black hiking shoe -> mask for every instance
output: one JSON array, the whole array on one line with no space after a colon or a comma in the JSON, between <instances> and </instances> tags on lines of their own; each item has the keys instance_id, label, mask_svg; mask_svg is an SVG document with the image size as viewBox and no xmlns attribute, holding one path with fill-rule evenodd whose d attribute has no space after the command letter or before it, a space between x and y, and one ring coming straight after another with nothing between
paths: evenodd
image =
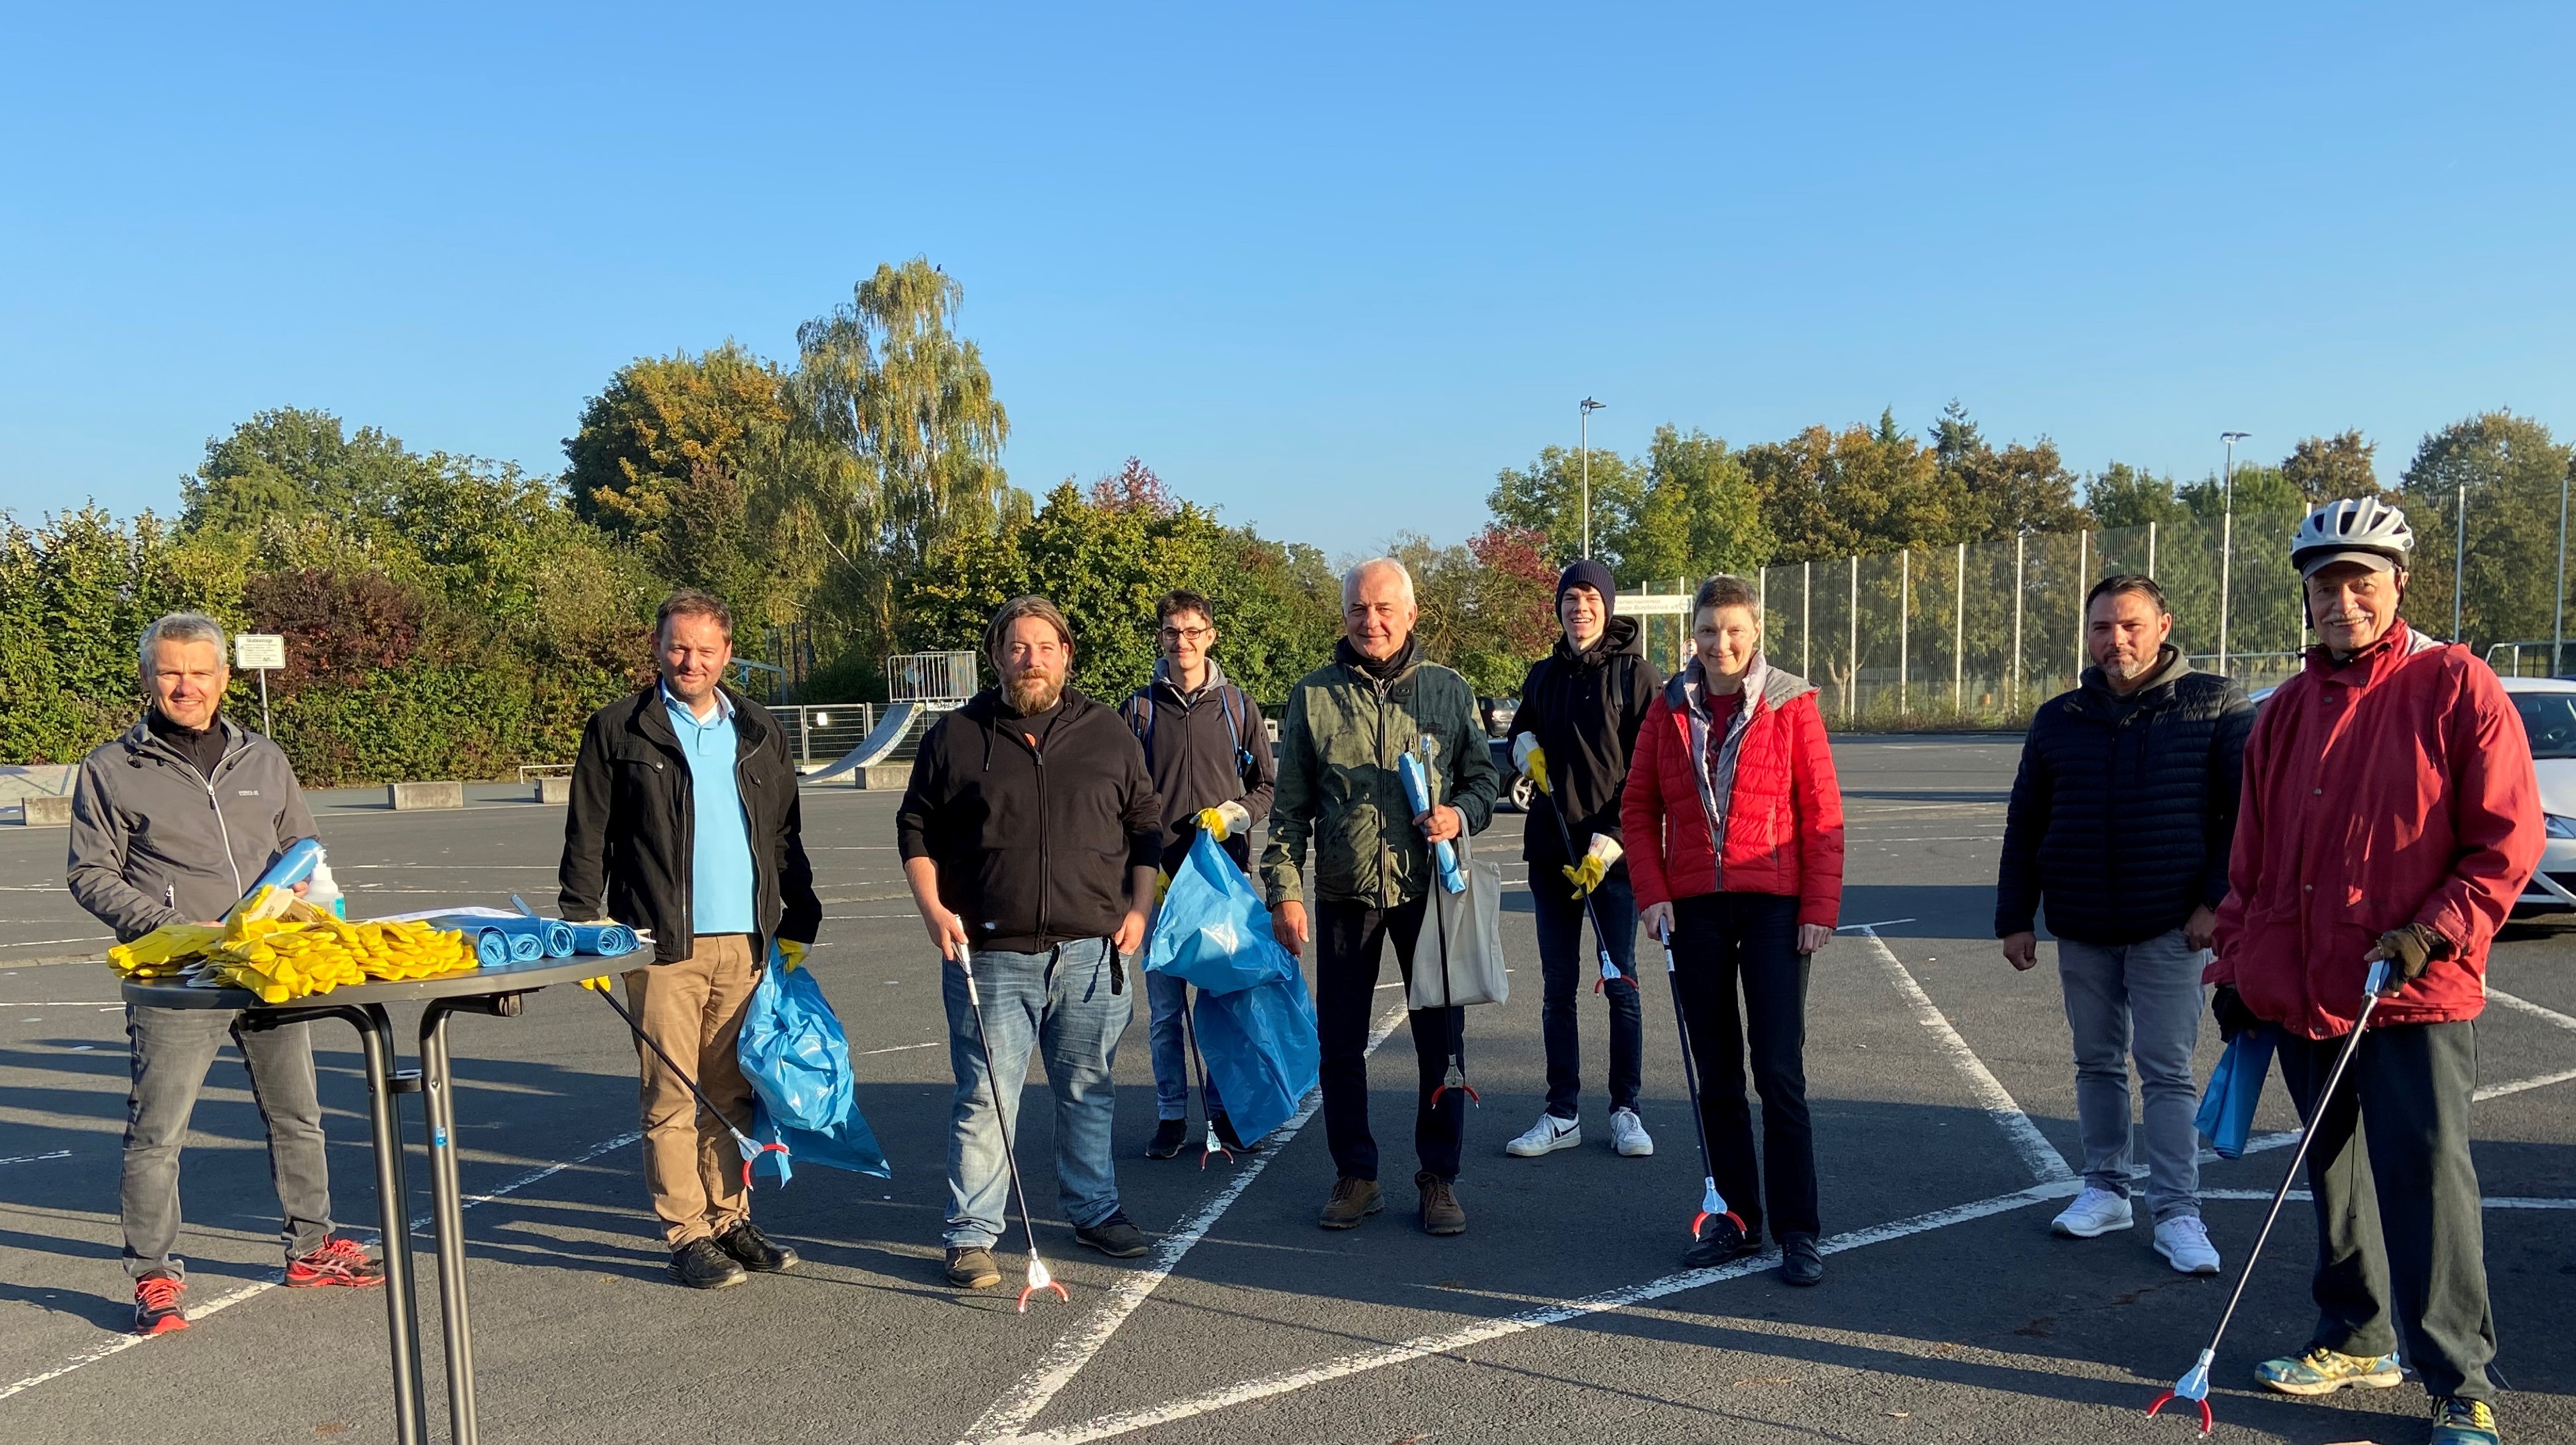
<instances>
[{"instance_id":1,"label":"black hiking shoe","mask_svg":"<svg viewBox=\"0 0 2576 1445\"><path fill-rule=\"evenodd\" d=\"M984 1289L997 1285L1001 1278L993 1253L986 1247L953 1247L946 1250L945 1275L950 1284L967 1289Z\"/></svg>"},{"instance_id":2,"label":"black hiking shoe","mask_svg":"<svg viewBox=\"0 0 2576 1445\"><path fill-rule=\"evenodd\" d=\"M773 1243L748 1220L716 1239L718 1247L747 1270L755 1272L782 1272L793 1268L802 1261L793 1249Z\"/></svg>"},{"instance_id":3,"label":"black hiking shoe","mask_svg":"<svg viewBox=\"0 0 2576 1445\"><path fill-rule=\"evenodd\" d=\"M1114 1258L1133 1258L1145 1255L1150 1245L1144 1234L1120 1210L1093 1226L1079 1227L1074 1231L1077 1241Z\"/></svg>"},{"instance_id":4,"label":"black hiking shoe","mask_svg":"<svg viewBox=\"0 0 2576 1445\"><path fill-rule=\"evenodd\" d=\"M1789 1285L1803 1287L1817 1285L1824 1276L1824 1267L1815 1235L1802 1232L1784 1232L1781 1236L1783 1259L1781 1273L1783 1281Z\"/></svg>"},{"instance_id":5,"label":"black hiking shoe","mask_svg":"<svg viewBox=\"0 0 2576 1445\"><path fill-rule=\"evenodd\" d=\"M675 1251L668 1269L669 1276L678 1284L697 1289L717 1289L740 1284L748 1278L742 1266L729 1256L710 1238L700 1238L689 1242Z\"/></svg>"},{"instance_id":6,"label":"black hiking shoe","mask_svg":"<svg viewBox=\"0 0 2576 1445\"><path fill-rule=\"evenodd\" d=\"M1715 1214L1701 1222L1698 1236L1681 1258L1685 1267L1694 1269L1714 1267L1762 1251L1761 1237L1758 1230L1748 1231L1730 1214Z\"/></svg>"},{"instance_id":7,"label":"black hiking shoe","mask_svg":"<svg viewBox=\"0 0 2576 1445\"><path fill-rule=\"evenodd\" d=\"M1223 1112L1217 1112L1211 1116L1210 1122L1221 1146L1236 1153L1247 1153L1256 1151L1261 1145L1258 1140L1248 1142L1240 1137L1227 1114Z\"/></svg>"},{"instance_id":8,"label":"black hiking shoe","mask_svg":"<svg viewBox=\"0 0 2576 1445\"><path fill-rule=\"evenodd\" d=\"M1150 1159L1167 1159L1176 1157L1187 1141L1188 1123L1187 1119L1164 1119L1159 1121L1155 1132L1145 1149L1145 1156Z\"/></svg>"}]
</instances>

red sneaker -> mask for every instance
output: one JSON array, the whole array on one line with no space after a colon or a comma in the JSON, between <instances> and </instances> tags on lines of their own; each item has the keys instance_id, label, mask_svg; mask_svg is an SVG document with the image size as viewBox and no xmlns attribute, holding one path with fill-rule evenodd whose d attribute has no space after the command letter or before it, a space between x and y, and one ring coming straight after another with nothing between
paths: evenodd
<instances>
[{"instance_id":1,"label":"red sneaker","mask_svg":"<svg viewBox=\"0 0 2576 1445\"><path fill-rule=\"evenodd\" d=\"M384 1278L382 1265L368 1257L362 1247L347 1239L331 1238L315 1251L289 1262L284 1282L288 1288L307 1288L332 1286L369 1287L381 1284Z\"/></svg>"},{"instance_id":2,"label":"red sneaker","mask_svg":"<svg viewBox=\"0 0 2576 1445\"><path fill-rule=\"evenodd\" d=\"M156 1273L142 1277L136 1284L135 1333L146 1337L185 1329L189 1324L182 1310L186 1286L182 1279L173 1275Z\"/></svg>"}]
</instances>

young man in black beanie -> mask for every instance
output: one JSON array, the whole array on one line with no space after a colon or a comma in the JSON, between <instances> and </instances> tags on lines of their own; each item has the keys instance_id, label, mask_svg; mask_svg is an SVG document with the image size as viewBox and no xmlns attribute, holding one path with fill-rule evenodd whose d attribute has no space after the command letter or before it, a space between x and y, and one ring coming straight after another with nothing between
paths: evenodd
<instances>
[{"instance_id":1,"label":"young man in black beanie","mask_svg":"<svg viewBox=\"0 0 2576 1445\"><path fill-rule=\"evenodd\" d=\"M1587 896L1602 928L1601 941L1622 976L1602 989L1610 1014L1608 1085L1611 1145L1622 1157L1649 1157L1654 1145L1635 1108L1641 1084L1642 1024L1634 961L1637 906L1621 854L1620 807L1631 755L1644 715L1664 680L1645 656L1637 620L1615 616L1615 581L1605 564L1586 558L1566 567L1556 587L1562 636L1552 653L1531 666L1522 686L1513 754L1516 767L1542 785L1532 799L1524 835L1542 967L1542 1026L1548 1082L1546 1110L1531 1128L1505 1145L1510 1156L1534 1157L1579 1145L1580 1052L1577 1004L1583 984L1598 972L1583 965L1594 956L1582 947Z\"/></svg>"}]
</instances>

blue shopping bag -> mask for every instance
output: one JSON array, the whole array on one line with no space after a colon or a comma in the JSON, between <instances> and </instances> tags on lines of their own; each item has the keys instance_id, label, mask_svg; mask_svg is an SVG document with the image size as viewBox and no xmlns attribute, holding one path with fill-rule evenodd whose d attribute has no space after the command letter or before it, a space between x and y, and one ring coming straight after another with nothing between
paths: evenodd
<instances>
[{"instance_id":1,"label":"blue shopping bag","mask_svg":"<svg viewBox=\"0 0 2576 1445\"><path fill-rule=\"evenodd\" d=\"M2223 1159L2237 1159L2244 1153L2252 1122L2275 1053L2276 1037L2273 1028L2267 1025L2247 1030L2230 1041L2207 1086L2195 1123L2200 1133L2209 1139L2212 1149Z\"/></svg>"},{"instance_id":2,"label":"blue shopping bag","mask_svg":"<svg viewBox=\"0 0 2576 1445\"><path fill-rule=\"evenodd\" d=\"M1282 976L1225 994L1200 989L1192 1016L1204 1063L1238 1135L1249 1141L1270 1133L1293 1118L1306 1094L1319 1083L1320 1054L1316 1015L1301 973L1291 966Z\"/></svg>"},{"instance_id":3,"label":"blue shopping bag","mask_svg":"<svg viewBox=\"0 0 2576 1445\"><path fill-rule=\"evenodd\" d=\"M786 1153L764 1149L754 1163L755 1174L765 1169L774 1172L782 1186L792 1180L794 1162L824 1165L881 1178L890 1178L892 1173L872 1130L854 1103L832 1129L814 1132L783 1125L769 1113L765 1104L755 1098L754 1136L760 1143L785 1145Z\"/></svg>"},{"instance_id":4,"label":"blue shopping bag","mask_svg":"<svg viewBox=\"0 0 2576 1445\"><path fill-rule=\"evenodd\" d=\"M1144 966L1147 971L1173 975L1207 992L1226 994L1297 974L1295 962L1274 938L1270 915L1253 883L1210 833L1202 831L1173 877L1154 923Z\"/></svg>"},{"instance_id":5,"label":"blue shopping bag","mask_svg":"<svg viewBox=\"0 0 2576 1445\"><path fill-rule=\"evenodd\" d=\"M845 1034L809 970L789 970L773 942L770 958L753 993L739 1037L737 1055L742 1069L770 1116L791 1129L829 1133L853 1112L854 1080Z\"/></svg>"}]
</instances>

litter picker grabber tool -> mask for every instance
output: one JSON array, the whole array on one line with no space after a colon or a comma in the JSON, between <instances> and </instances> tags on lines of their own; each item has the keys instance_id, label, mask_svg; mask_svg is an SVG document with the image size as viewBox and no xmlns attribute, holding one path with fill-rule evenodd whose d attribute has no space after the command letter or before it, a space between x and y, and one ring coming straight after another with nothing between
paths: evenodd
<instances>
[{"instance_id":1,"label":"litter picker grabber tool","mask_svg":"<svg viewBox=\"0 0 2576 1445\"><path fill-rule=\"evenodd\" d=\"M1202 1109L1205 1114L1202 1155L1200 1166L1203 1170L1213 1155L1223 1154L1230 1164L1236 1162L1231 1151L1224 1146L1215 1129L1215 1111L1207 1105L1209 1086L1205 1063L1197 1044L1188 999L1188 986L1184 982L1182 1007L1180 1011L1186 1045L1197 1076Z\"/></svg>"},{"instance_id":2,"label":"litter picker grabber tool","mask_svg":"<svg viewBox=\"0 0 2576 1445\"><path fill-rule=\"evenodd\" d=\"M1032 1218L1016 1163L1015 1141L1002 1100L997 1071L981 1009L979 991L973 971L970 947L961 940L957 946L957 961L963 973L996 1112L996 1122L1002 1133L1003 1149L1012 1190L1021 1215L1027 1246L1026 1286L1018 1293L1018 1312L1025 1314L1030 1295L1049 1289L1069 1304L1069 1293L1052 1276L1039 1256Z\"/></svg>"},{"instance_id":3,"label":"litter picker grabber tool","mask_svg":"<svg viewBox=\"0 0 2576 1445\"><path fill-rule=\"evenodd\" d=\"M1598 915L1596 901L1592 890L1582 893L1585 912L1591 923L1595 938L1599 970L1592 991L1601 994L1609 983L1619 981L1634 983L1618 970L1606 945L1606 935ZM1579 863L1572 847L1570 830L1561 807L1557 806L1551 783L1542 777L1532 779L1551 800L1550 813L1555 820L1564 852L1570 865Z\"/></svg>"},{"instance_id":4,"label":"litter picker grabber tool","mask_svg":"<svg viewBox=\"0 0 2576 1445\"><path fill-rule=\"evenodd\" d=\"M1728 1249L1743 1240L1746 1230L1740 1217L1730 1210L1714 1183L1713 1161L1701 1108L1701 1097L1689 1029L1680 994L1669 933L1659 933L1674 1008L1692 1120L1703 1169L1703 1199L1689 1226L1692 1239L1700 1240L1702 1227L1713 1219L1719 1222Z\"/></svg>"},{"instance_id":5,"label":"litter picker grabber tool","mask_svg":"<svg viewBox=\"0 0 2576 1445\"><path fill-rule=\"evenodd\" d=\"M1429 1104L1436 1109L1446 1093L1456 1090L1481 1107L1481 1097L1467 1080L1463 1068L1463 1015L1451 1002L1452 986L1445 919L1437 898L1428 898L1425 903L1435 925L1441 972L1442 1011L1450 1017L1452 1029L1448 1061L1442 1083L1434 1089ZM1425 735L1417 751L1408 751L1399 758L1399 779L1416 814L1429 814L1433 808L1426 761L1432 739ZM1465 881L1451 844L1444 840L1430 844L1441 889L1452 894L1464 893Z\"/></svg>"},{"instance_id":6,"label":"litter picker grabber tool","mask_svg":"<svg viewBox=\"0 0 2576 1445\"><path fill-rule=\"evenodd\" d=\"M2386 959L2371 964L2361 1010L2315 1102L2282 1181L2274 1193L2263 1224L2243 1264L2235 1288L2207 1346L2200 1353L2193 1367L2148 1407L2146 1412L2151 1418L2170 1402L2183 1399L2197 1407L2203 1436L2214 1429L2213 1411L2207 1400L2214 1353L2225 1334L2284 1203L2299 1174L2313 1138L2314 1121L2326 1112L2351 1062L2377 1003L2392 989L2393 969Z\"/></svg>"},{"instance_id":7,"label":"litter picker grabber tool","mask_svg":"<svg viewBox=\"0 0 2576 1445\"><path fill-rule=\"evenodd\" d=\"M657 1041L653 1040L630 1011L613 996L609 979L603 977L584 981L583 988L598 994L626 1023L630 1029L688 1089L701 1109L725 1128L732 1137L743 1158L742 1173L746 1192L753 1188L754 1161L764 1152L777 1152L792 1158L791 1152L784 1143L761 1144L734 1126L706 1095L694 1078L679 1066Z\"/></svg>"}]
</instances>

